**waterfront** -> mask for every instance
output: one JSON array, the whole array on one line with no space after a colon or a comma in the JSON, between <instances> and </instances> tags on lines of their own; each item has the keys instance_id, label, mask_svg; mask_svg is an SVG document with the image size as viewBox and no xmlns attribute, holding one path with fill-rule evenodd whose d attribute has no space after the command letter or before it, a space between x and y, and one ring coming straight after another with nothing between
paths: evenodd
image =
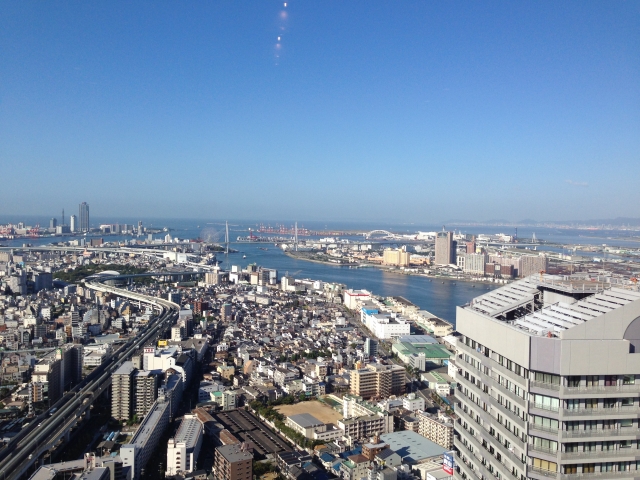
<instances>
[{"instance_id":1,"label":"waterfront","mask_svg":"<svg viewBox=\"0 0 640 480\"><path fill-rule=\"evenodd\" d=\"M387 272L377 268L351 268L311 262L289 257L271 243L233 243L239 252L228 257L218 256L223 268L228 268L231 264L245 266L251 263L278 270L280 275L288 274L298 278L309 278L332 282L342 283L353 289L367 289L377 295L390 296L403 296L420 307L442 318L455 324L456 307L465 304L475 297L495 287L485 282L460 282L420 276ZM166 220L163 224L155 223L154 227L168 226L172 228L171 235L182 239L201 238L212 235L211 240L223 241L222 225L203 222L187 221L180 222ZM564 232L539 230L536 234L540 238L557 242L562 238L566 241L581 239L583 244L600 245L608 242L603 238L594 238L582 237L580 232ZM19 247L26 243L41 245L70 239L73 237L46 237L38 239L19 239L1 242L5 245ZM242 225L236 224L230 227L230 236L232 240L241 235L246 235L249 227L254 225L247 223ZM136 239L145 240L146 236L141 237L125 236L104 236L105 241L119 241ZM506 229L488 228L482 229L482 233L497 233ZM163 238L166 233L154 235L154 238ZM526 230L523 235L530 234Z\"/></svg>"}]
</instances>

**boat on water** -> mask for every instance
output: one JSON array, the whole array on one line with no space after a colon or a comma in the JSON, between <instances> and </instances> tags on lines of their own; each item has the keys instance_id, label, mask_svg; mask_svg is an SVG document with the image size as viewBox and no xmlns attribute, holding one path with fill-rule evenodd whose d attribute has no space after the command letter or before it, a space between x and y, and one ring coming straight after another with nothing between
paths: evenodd
<instances>
[{"instance_id":1,"label":"boat on water","mask_svg":"<svg viewBox=\"0 0 640 480\"><path fill-rule=\"evenodd\" d=\"M258 247L259 250L267 251L268 249L264 247Z\"/></svg>"},{"instance_id":2,"label":"boat on water","mask_svg":"<svg viewBox=\"0 0 640 480\"><path fill-rule=\"evenodd\" d=\"M242 255L244 256L241 258L246 259L247 258L246 255Z\"/></svg>"}]
</instances>

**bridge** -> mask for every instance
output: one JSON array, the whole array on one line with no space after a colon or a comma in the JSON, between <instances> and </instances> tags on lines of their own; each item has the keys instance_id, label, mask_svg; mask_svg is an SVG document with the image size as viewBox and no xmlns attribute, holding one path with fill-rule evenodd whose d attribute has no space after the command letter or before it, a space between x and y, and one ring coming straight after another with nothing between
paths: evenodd
<instances>
[{"instance_id":1,"label":"bridge","mask_svg":"<svg viewBox=\"0 0 640 480\"><path fill-rule=\"evenodd\" d=\"M102 292L113 294L148 304L158 312L158 316L143 328L137 337L129 339L122 347L115 352L79 384L67 393L46 412L32 419L29 425L21 430L0 452L0 473L3 479L18 480L44 455L55 448L60 442L69 439L70 432L81 420L89 418L91 405L111 384L112 374L137 351L150 341L154 341L176 321L180 309L179 305L160 298L152 297L102 284L100 281L119 278L110 276L98 281L85 283L86 287ZM129 278L135 275L125 275Z\"/></svg>"}]
</instances>

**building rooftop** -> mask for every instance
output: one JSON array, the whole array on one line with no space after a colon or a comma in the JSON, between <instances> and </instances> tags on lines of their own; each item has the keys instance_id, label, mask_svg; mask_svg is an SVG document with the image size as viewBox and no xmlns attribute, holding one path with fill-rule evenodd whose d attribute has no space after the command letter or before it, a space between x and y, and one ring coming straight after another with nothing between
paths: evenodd
<instances>
[{"instance_id":1,"label":"building rooftop","mask_svg":"<svg viewBox=\"0 0 640 480\"><path fill-rule=\"evenodd\" d=\"M243 449L241 444L230 444L217 447L216 451L228 461L228 462L233 463L241 461L252 460L254 456L248 451Z\"/></svg>"},{"instance_id":2,"label":"building rooftop","mask_svg":"<svg viewBox=\"0 0 640 480\"><path fill-rule=\"evenodd\" d=\"M153 433L156 432L156 427L163 415L165 410L170 407L170 402L166 402L156 401L151 410L144 419L132 439L129 445L138 447L139 448L143 448L146 444Z\"/></svg>"},{"instance_id":3,"label":"building rooftop","mask_svg":"<svg viewBox=\"0 0 640 480\"><path fill-rule=\"evenodd\" d=\"M185 416L182 421L174 438L175 438L176 443L184 443L187 448L192 448L196 445L199 435L202 431L203 426L196 416Z\"/></svg>"},{"instance_id":4,"label":"building rooftop","mask_svg":"<svg viewBox=\"0 0 640 480\"><path fill-rule=\"evenodd\" d=\"M555 336L560 332L573 327L622 307L632 302L640 300L640 292L613 287L609 284L583 279L567 279L561 276L543 275L533 275L524 279L475 298L467 308L477 311L485 315L507 321L515 327L535 335L548 336ZM546 291L557 293L560 300L546 305L536 310L536 305L540 305L543 299L541 294Z\"/></svg>"},{"instance_id":5,"label":"building rooftop","mask_svg":"<svg viewBox=\"0 0 640 480\"><path fill-rule=\"evenodd\" d=\"M112 374L115 375L130 375L135 368L134 367L132 362L130 361L126 361Z\"/></svg>"},{"instance_id":6,"label":"building rooftop","mask_svg":"<svg viewBox=\"0 0 640 480\"><path fill-rule=\"evenodd\" d=\"M436 339L429 335L411 335L407 336L403 336L398 338L397 342L407 343L422 344L436 344L438 343Z\"/></svg>"},{"instance_id":7,"label":"building rooftop","mask_svg":"<svg viewBox=\"0 0 640 480\"><path fill-rule=\"evenodd\" d=\"M291 421L303 428L308 428L323 425L325 424L312 415L308 413L303 413L294 415L288 417L290 421Z\"/></svg>"},{"instance_id":8,"label":"building rooftop","mask_svg":"<svg viewBox=\"0 0 640 480\"><path fill-rule=\"evenodd\" d=\"M446 452L447 450L415 432L407 430L384 434L380 438L389 445L390 449L398 453L402 458L404 463L414 464L429 458L439 456Z\"/></svg>"}]
</instances>

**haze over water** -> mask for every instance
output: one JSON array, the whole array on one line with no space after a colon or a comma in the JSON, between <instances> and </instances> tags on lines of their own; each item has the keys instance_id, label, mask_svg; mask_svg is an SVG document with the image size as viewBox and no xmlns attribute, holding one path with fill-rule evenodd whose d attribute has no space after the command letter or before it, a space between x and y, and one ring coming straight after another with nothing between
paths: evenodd
<instances>
[{"instance_id":1,"label":"haze over water","mask_svg":"<svg viewBox=\"0 0 640 480\"><path fill-rule=\"evenodd\" d=\"M271 243L234 243L233 247L239 251L225 259L223 254L218 257L224 269L234 265L245 266L252 263L269 268L277 269L281 276L288 273L298 278L308 278L345 284L348 288L368 290L377 295L388 296L401 296L435 315L455 324L456 307L467 303L475 297L495 287L489 284L432 279L420 276L385 272L377 268L353 268L321 264L290 258ZM609 232L538 228L517 230L520 238L530 238L535 229L537 238L560 243L603 244L636 246L640 244L629 239L620 241L617 237L633 235L628 232L613 231ZM143 222L146 227L161 228L165 226L172 229L169 233L174 237L185 239L200 238L207 235L220 242L224 241L224 223L189 220L167 220L155 219ZM60 237L47 237L38 239L19 239L0 242L2 245L19 247L26 243L39 245L64 240ZM513 229L508 227L461 227L462 233L504 233L513 234ZM230 239L235 242L237 237L247 235L250 227L255 229L256 224L247 222L230 224ZM427 231L437 230L437 226L425 226L405 225L401 226L381 226L396 231L414 232L418 230ZM105 241L120 241L147 237L117 236L104 236ZM372 225L339 225L342 230L376 228ZM325 228L324 224L314 222L304 225L310 228L317 229ZM91 224L115 222L114 219L97 219ZM166 233L155 234L153 238L163 238ZM126 220L130 225L138 221ZM327 224L327 228L338 228Z\"/></svg>"}]
</instances>

